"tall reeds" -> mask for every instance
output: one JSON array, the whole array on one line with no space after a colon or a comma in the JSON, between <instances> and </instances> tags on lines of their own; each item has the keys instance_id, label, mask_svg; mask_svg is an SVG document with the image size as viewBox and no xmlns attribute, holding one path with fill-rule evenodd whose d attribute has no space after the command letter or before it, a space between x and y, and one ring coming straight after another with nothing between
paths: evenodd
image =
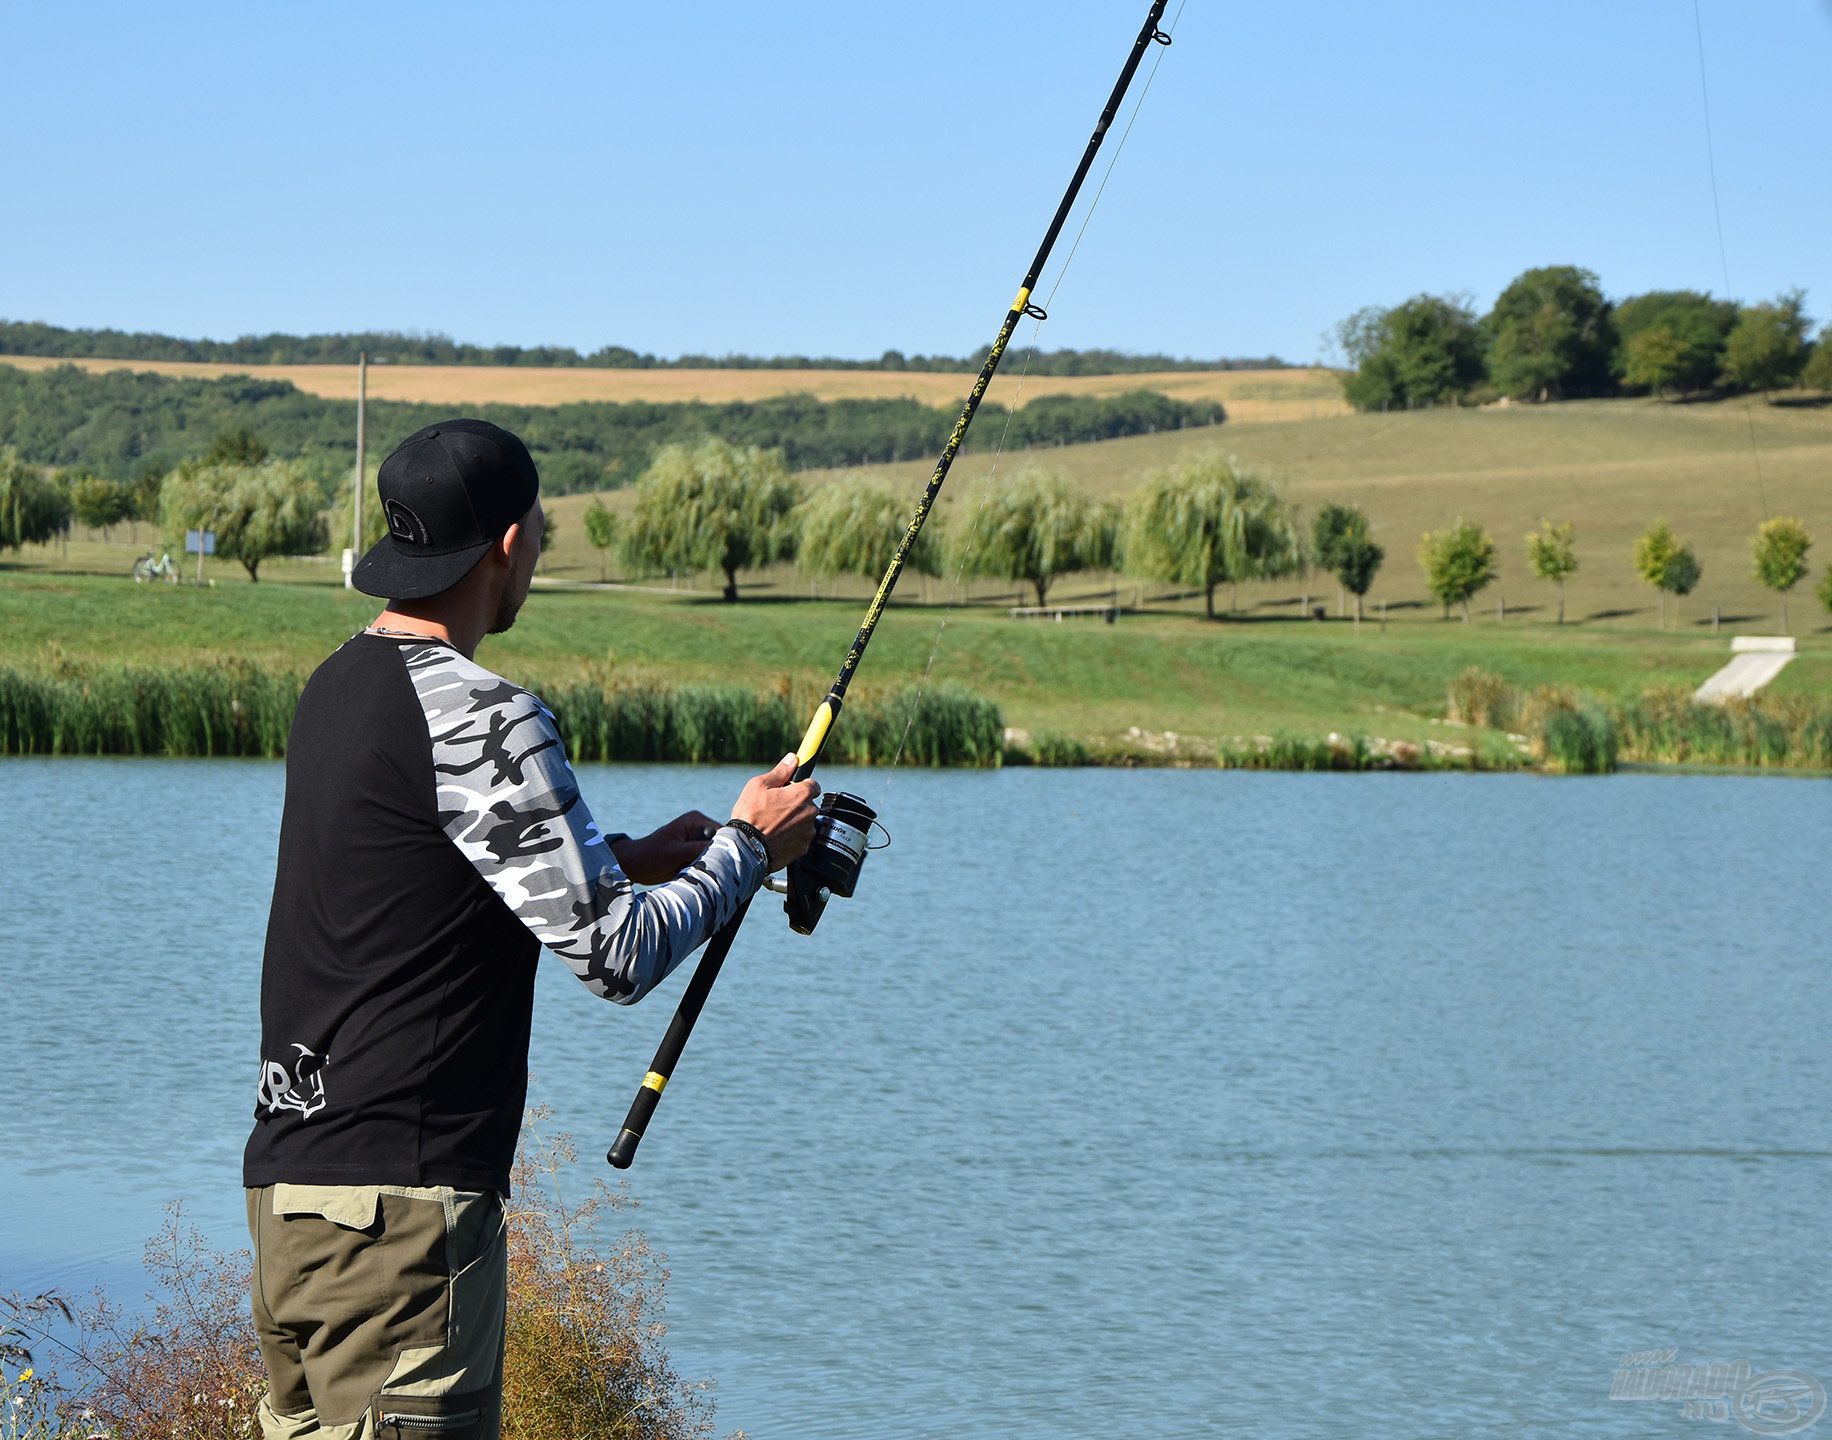
<instances>
[{"instance_id":1,"label":"tall reeds","mask_svg":"<svg viewBox=\"0 0 1832 1440\"><path fill-rule=\"evenodd\" d=\"M283 756L303 677L268 671L245 662L166 668L58 665L44 671L0 667L0 755ZM801 707L788 693L760 693L730 685L605 684L576 682L543 692L575 761L772 763L797 744L814 700ZM847 703L827 749L829 760L859 764L907 763L928 766L993 766L1001 760L1004 726L997 705L956 685L865 694Z\"/></svg>"}]
</instances>

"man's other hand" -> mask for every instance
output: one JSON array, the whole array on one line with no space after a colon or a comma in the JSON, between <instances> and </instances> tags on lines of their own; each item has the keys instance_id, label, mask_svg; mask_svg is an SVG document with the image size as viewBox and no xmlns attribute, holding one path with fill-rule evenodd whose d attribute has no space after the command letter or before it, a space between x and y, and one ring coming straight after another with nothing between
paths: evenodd
<instances>
[{"instance_id":1,"label":"man's other hand","mask_svg":"<svg viewBox=\"0 0 1832 1440\"><path fill-rule=\"evenodd\" d=\"M631 880L644 885L661 884L675 878L703 852L715 833L719 823L703 812L690 811L669 822L647 836L620 842L614 851L620 866Z\"/></svg>"},{"instance_id":2,"label":"man's other hand","mask_svg":"<svg viewBox=\"0 0 1832 1440\"><path fill-rule=\"evenodd\" d=\"M820 786L811 780L794 783L792 776L798 764L796 754L790 753L771 771L748 781L733 808L731 818L748 822L762 832L768 849L770 870L778 870L805 854L812 842Z\"/></svg>"}]
</instances>

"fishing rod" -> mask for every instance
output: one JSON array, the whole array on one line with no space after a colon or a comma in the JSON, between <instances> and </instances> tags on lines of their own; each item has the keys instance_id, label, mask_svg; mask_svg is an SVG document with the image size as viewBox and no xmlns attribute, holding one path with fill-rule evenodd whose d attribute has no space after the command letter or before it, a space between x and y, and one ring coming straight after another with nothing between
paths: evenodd
<instances>
[{"instance_id":1,"label":"fishing rod","mask_svg":"<svg viewBox=\"0 0 1832 1440\"><path fill-rule=\"evenodd\" d=\"M1042 322L1048 315L1030 298L1147 50L1154 44L1168 46L1173 38L1159 26L1169 0L1154 0L1078 165L939 458L913 518L896 549L830 691L815 712L796 751L795 782L807 779L815 768L863 655L1018 324L1026 317ZM784 908L794 932L811 935L831 897L851 897L867 851L867 837L876 812L858 797L839 792L823 796L809 852L789 866L783 883L767 882L785 896ZM606 1159L614 1168L628 1168L749 908L748 900L712 938L690 981Z\"/></svg>"}]
</instances>

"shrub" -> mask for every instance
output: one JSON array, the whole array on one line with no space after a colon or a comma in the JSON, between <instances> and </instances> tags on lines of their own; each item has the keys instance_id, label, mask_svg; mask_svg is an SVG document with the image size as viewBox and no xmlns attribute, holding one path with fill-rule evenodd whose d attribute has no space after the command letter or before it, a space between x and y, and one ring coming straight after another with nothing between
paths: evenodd
<instances>
[{"instance_id":1,"label":"shrub","mask_svg":"<svg viewBox=\"0 0 1832 1440\"><path fill-rule=\"evenodd\" d=\"M1498 675L1479 666L1470 666L1453 678L1448 688L1447 701L1448 718L1461 723L1511 731L1518 721L1521 699L1518 690Z\"/></svg>"},{"instance_id":2,"label":"shrub","mask_svg":"<svg viewBox=\"0 0 1832 1440\"><path fill-rule=\"evenodd\" d=\"M535 1110L516 1162L509 1223L509 1284L504 1381L504 1440L687 1440L712 1433L711 1405L701 1390L680 1380L663 1348L663 1268L643 1237L632 1229L608 1239L604 1222L633 1203L597 1180L584 1200L571 1206L559 1200L558 1174L577 1160L569 1137L542 1138L537 1129L546 1112ZM174 1206L145 1258L161 1292L149 1316L132 1320L105 1298L75 1315L57 1297L0 1297L0 1401L11 1413L0 1417L0 1435L27 1440L78 1440L104 1433L112 1440L261 1440L255 1411L267 1383L248 1309L250 1255L213 1251ZM31 1370L25 1339L66 1349L66 1389ZM71 1342L52 1341L50 1328L60 1316L75 1328ZM26 1368L9 1378L3 1365L23 1361Z\"/></svg>"},{"instance_id":3,"label":"shrub","mask_svg":"<svg viewBox=\"0 0 1832 1440\"><path fill-rule=\"evenodd\" d=\"M1553 768L1568 774L1606 774L1616 769L1619 742L1615 722L1601 706L1590 701L1570 708L1552 708L1546 712L1538 737L1537 753Z\"/></svg>"}]
</instances>

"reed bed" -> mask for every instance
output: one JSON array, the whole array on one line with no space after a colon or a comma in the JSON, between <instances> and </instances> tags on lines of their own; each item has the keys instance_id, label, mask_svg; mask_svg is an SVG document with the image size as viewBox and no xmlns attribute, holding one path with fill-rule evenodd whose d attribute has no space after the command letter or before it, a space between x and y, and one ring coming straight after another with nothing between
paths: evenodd
<instances>
[{"instance_id":1,"label":"reed bed","mask_svg":"<svg viewBox=\"0 0 1832 1440\"><path fill-rule=\"evenodd\" d=\"M0 666L0 755L283 756L304 677L236 662L165 669L60 663L41 671ZM737 686L574 683L544 693L575 761L772 763L797 744L812 704L799 708L786 693L757 693ZM894 761L925 766L994 766L1001 762L1004 728L998 705L957 685L863 695L846 706L828 744L828 759L877 766Z\"/></svg>"}]
</instances>

